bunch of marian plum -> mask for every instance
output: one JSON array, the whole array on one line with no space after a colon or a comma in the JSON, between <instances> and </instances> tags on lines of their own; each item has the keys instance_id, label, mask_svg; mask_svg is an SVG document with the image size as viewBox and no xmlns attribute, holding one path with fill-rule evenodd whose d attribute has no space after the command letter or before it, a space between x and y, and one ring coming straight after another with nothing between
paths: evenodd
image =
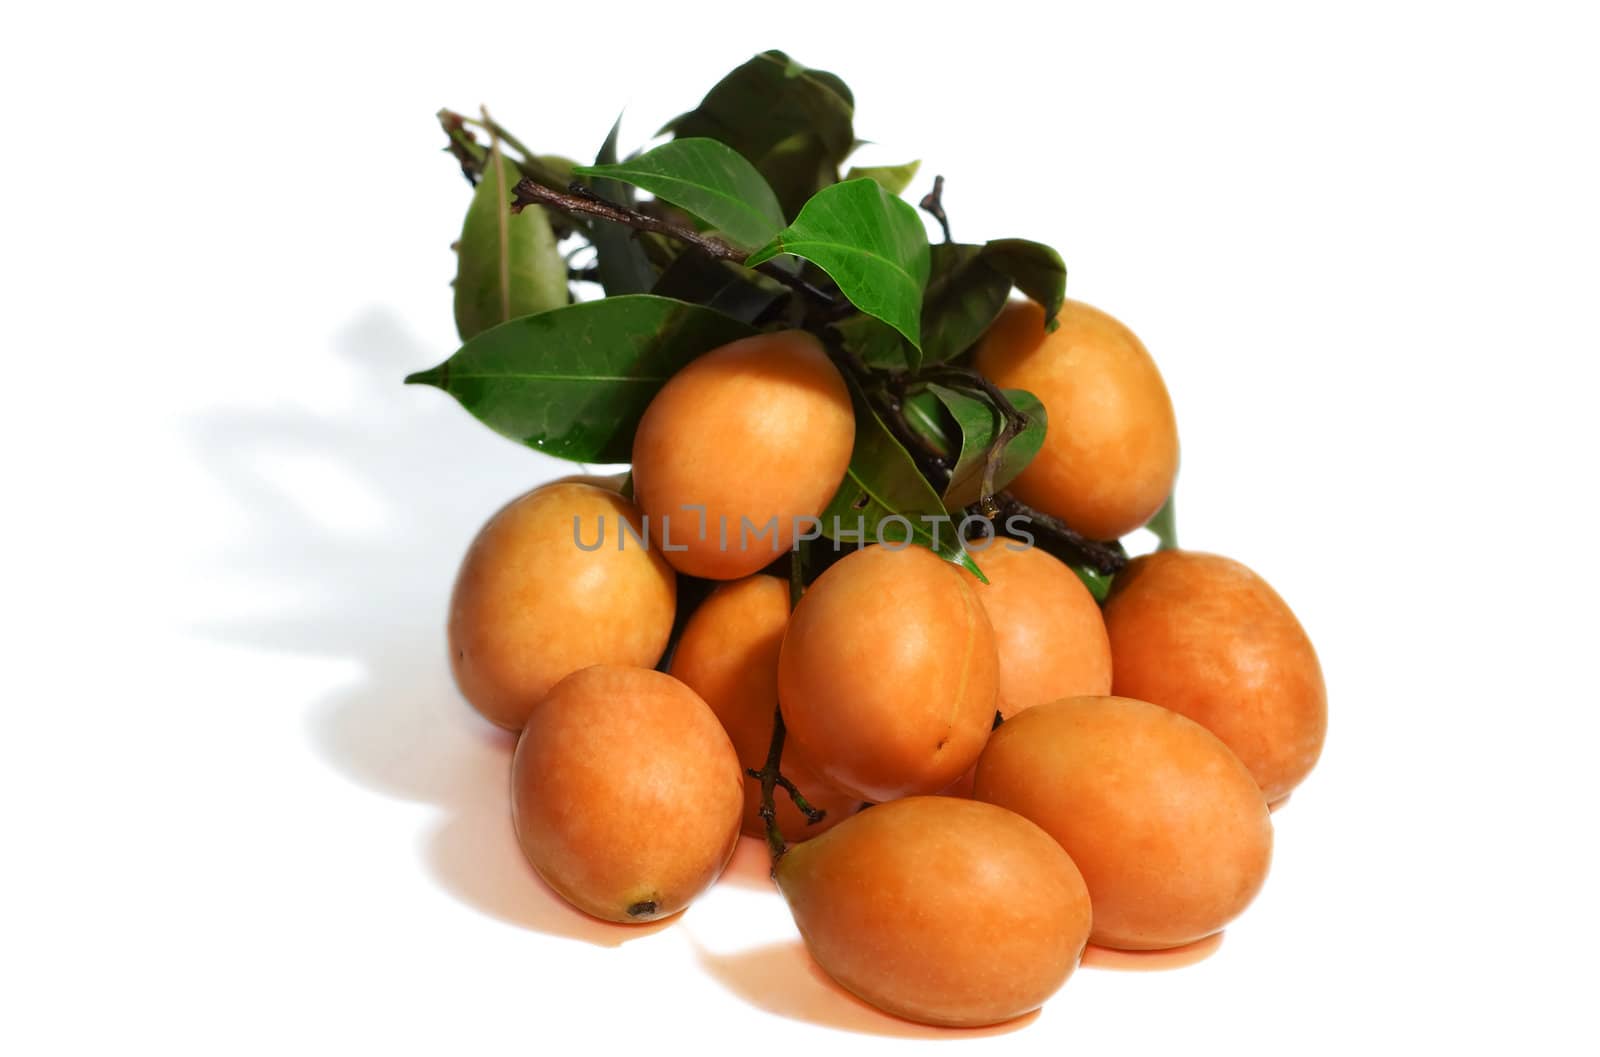
<instances>
[{"instance_id":1,"label":"bunch of marian plum","mask_svg":"<svg viewBox=\"0 0 1600 1057\"><path fill-rule=\"evenodd\" d=\"M493 515L465 553L449 608L449 658L462 695L486 720L520 733L512 766L510 812L521 848L545 883L585 914L639 924L679 913L718 880L742 832L768 840L776 883L814 960L840 985L881 1009L922 1023L975 1027L1036 1010L1074 971L1088 943L1135 952L1180 947L1218 932L1246 908L1266 880L1274 834L1268 810L1307 777L1323 746L1327 702L1316 653L1290 608L1261 578L1235 560L1168 547L1129 561L1117 541L1161 512L1174 490L1179 450L1174 412L1156 363L1127 326L995 256L1001 292L935 369L934 288L956 251L906 251L923 263L920 344L860 340L891 315L824 257L784 270L733 260L739 223L680 191L657 190L653 209L598 181L513 212L508 198L556 161L502 158L501 131L485 116L487 151L458 122L452 144L504 208L499 230L539 213L552 237L510 249L553 253L557 238L589 239L602 256L653 239L652 282L683 297L683 269L713 264L766 297L716 340L661 369L654 351L591 368L599 387L509 413L520 389L477 390L499 360L468 356L476 340L561 340L552 320L593 306L476 302L490 317L461 327L468 345L429 377L501 432L550 451L630 464L618 477L573 476L533 489ZM922 380L936 378L994 413L966 503L943 493L947 539L934 545L916 533L811 531L842 508L881 526L941 498L963 440L960 421L922 450L904 426ZM735 134L726 139L775 190L780 223L851 180L795 191ZM723 116L725 128L794 111L768 105ZM1024 458L1006 461L1022 422L1030 418L1036 440ZM718 286L692 308L740 305ZM633 406L614 386L625 375L646 389ZM553 343L527 353L529 365L568 355ZM725 526L772 526L754 542ZM813 71L794 80L831 88L836 78ZM651 332L663 343L690 325L680 321ZM852 305L868 323L837 326ZM602 305L631 299L608 285ZM563 414L583 428L550 429Z\"/></svg>"}]
</instances>

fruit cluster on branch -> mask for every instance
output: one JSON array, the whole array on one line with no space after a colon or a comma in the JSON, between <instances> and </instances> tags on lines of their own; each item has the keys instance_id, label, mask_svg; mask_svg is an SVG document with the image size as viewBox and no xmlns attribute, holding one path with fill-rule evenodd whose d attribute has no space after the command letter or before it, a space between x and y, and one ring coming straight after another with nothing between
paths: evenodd
<instances>
[{"instance_id":1,"label":"fruit cluster on branch","mask_svg":"<svg viewBox=\"0 0 1600 1057\"><path fill-rule=\"evenodd\" d=\"M455 313L461 348L407 382L437 386L501 436L575 463L629 464L615 478L579 473L518 497L491 517L465 554L449 608L449 657L460 693L489 721L518 732L510 807L520 846L546 883L584 913L626 925L673 916L716 881L742 832L766 840L775 878L817 963L845 988L896 1016L953 1027L996 1023L1036 1009L1072 974L1088 942L1137 951L1181 946L1215 933L1244 910L1265 880L1273 838L1269 811L1305 778L1322 749L1327 703L1314 649L1289 608L1254 572L1225 558L1179 550L1173 503L1179 445L1172 404L1152 356L1120 320L1065 296L1066 268L1056 250L1026 238L955 243L940 176L920 202L943 241L902 195L918 164L843 168L856 145L853 95L840 78L767 51L730 73L653 148L622 157L615 125L590 165L535 152L491 117L439 112L449 151L474 189L456 248ZM1131 560L1122 538L1147 527L1161 549Z\"/></svg>"}]
</instances>

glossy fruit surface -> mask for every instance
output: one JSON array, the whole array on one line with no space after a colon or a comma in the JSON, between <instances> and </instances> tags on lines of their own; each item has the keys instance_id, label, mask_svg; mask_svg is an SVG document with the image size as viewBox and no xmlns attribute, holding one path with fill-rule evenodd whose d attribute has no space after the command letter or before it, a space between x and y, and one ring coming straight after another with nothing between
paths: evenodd
<instances>
[{"instance_id":1,"label":"glossy fruit surface","mask_svg":"<svg viewBox=\"0 0 1600 1057\"><path fill-rule=\"evenodd\" d=\"M778 700L778 660L789 613L789 583L772 576L759 575L719 585L691 616L680 638L669 671L699 694L717 715L735 746L744 769L761 769L767 757ZM808 840L844 820L860 805L858 799L827 786L792 750L785 752L780 769L814 807L827 812L823 820L811 825L782 789L775 800L779 827L790 841ZM746 774L743 832L758 836L765 834L764 823L759 816L760 782Z\"/></svg>"},{"instance_id":2,"label":"glossy fruit surface","mask_svg":"<svg viewBox=\"0 0 1600 1057\"><path fill-rule=\"evenodd\" d=\"M988 804L941 797L913 797L870 808L821 837L792 849L779 862L775 876L813 958L833 979L864 1000L891 1013L922 1023L966 1027L1002 1022L1036 1009L1066 981L1081 958L1090 930L1090 900L1079 870L1050 836L1024 818Z\"/></svg>"},{"instance_id":3,"label":"glossy fruit surface","mask_svg":"<svg viewBox=\"0 0 1600 1057\"><path fill-rule=\"evenodd\" d=\"M516 747L512 776L512 817L523 852L548 885L571 903L597 918L628 923L649 921L676 913L713 883L732 854L738 837L743 801L743 781L736 752L712 711L696 694L671 676L641 668L594 666L565 677L534 707Z\"/></svg>"},{"instance_id":4,"label":"glossy fruit surface","mask_svg":"<svg viewBox=\"0 0 1600 1057\"><path fill-rule=\"evenodd\" d=\"M654 667L666 647L675 615L676 579L670 566L635 535L624 536L625 526L637 534L641 528L639 510L612 490L570 481L543 486L509 503L488 521L468 549L457 576L447 623L452 672L463 695L486 719L518 731L531 708L557 681L574 671L597 663Z\"/></svg>"},{"instance_id":5,"label":"glossy fruit surface","mask_svg":"<svg viewBox=\"0 0 1600 1057\"><path fill-rule=\"evenodd\" d=\"M1063 563L1039 548L1013 549L1008 541L998 540L974 556L990 582L977 590L994 630L999 662L999 709L1007 718L1029 706L1070 696L1103 695L1112 692L1112 661L1110 645L1098 604L1076 574Z\"/></svg>"},{"instance_id":6,"label":"glossy fruit surface","mask_svg":"<svg viewBox=\"0 0 1600 1057\"><path fill-rule=\"evenodd\" d=\"M1247 770L1219 739L1191 720L1148 703L1120 697L1081 697L1034 706L996 729L977 767L974 796L1025 815L1056 838L1081 870L1093 902L1093 943L1135 950L1177 947L1215 933L1242 912L1263 885L1271 857L1272 829L1265 801Z\"/></svg>"},{"instance_id":7,"label":"glossy fruit surface","mask_svg":"<svg viewBox=\"0 0 1600 1057\"><path fill-rule=\"evenodd\" d=\"M1269 802L1283 798L1304 779L1319 758L1327 730L1326 688L1315 650L1296 617L1271 586L1242 564L1216 555L1167 550L1137 559L1117 576L1105 612L1114 661L1115 693L1147 700L1187 716L1218 735L1248 767Z\"/></svg>"},{"instance_id":8,"label":"glossy fruit surface","mask_svg":"<svg viewBox=\"0 0 1600 1057\"><path fill-rule=\"evenodd\" d=\"M779 695L793 749L824 781L868 802L940 791L975 762L994 719L998 670L994 636L971 576L922 547L895 549L879 545L853 552L823 573L808 590L793 614L779 657Z\"/></svg>"},{"instance_id":9,"label":"glossy fruit surface","mask_svg":"<svg viewBox=\"0 0 1600 1057\"><path fill-rule=\"evenodd\" d=\"M1155 363L1139 339L1116 319L1086 304L1067 299L1058 317L1060 327L1050 334L1043 329L1043 310L1033 301L1011 302L980 343L974 364L999 386L1029 390L1043 403L1049 421L1039 454L1008 487L1019 499L1095 539L1114 539L1144 524L1165 502L1175 482L1179 455L1177 428L1170 397Z\"/></svg>"},{"instance_id":10,"label":"glossy fruit surface","mask_svg":"<svg viewBox=\"0 0 1600 1057\"><path fill-rule=\"evenodd\" d=\"M669 561L683 573L714 579L734 579L755 573L790 549L796 534L796 518L816 517L837 490L848 465L854 440L854 415L847 386L816 338L798 330L744 338L704 354L674 375L653 399L639 425L633 447L634 492L650 521L652 535Z\"/></svg>"}]
</instances>

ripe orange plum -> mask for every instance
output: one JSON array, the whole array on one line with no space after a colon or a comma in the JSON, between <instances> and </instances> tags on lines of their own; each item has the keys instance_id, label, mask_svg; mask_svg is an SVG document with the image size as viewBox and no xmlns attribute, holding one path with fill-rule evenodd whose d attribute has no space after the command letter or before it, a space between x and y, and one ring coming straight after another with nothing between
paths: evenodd
<instances>
[{"instance_id":1,"label":"ripe orange plum","mask_svg":"<svg viewBox=\"0 0 1600 1057\"><path fill-rule=\"evenodd\" d=\"M977 594L977 581L923 547L893 548L877 544L852 553L821 574L794 610L780 653L778 696L795 753L829 785L866 801L881 801L942 790L973 764L988 736L995 710L998 665L993 631Z\"/></svg>"},{"instance_id":2,"label":"ripe orange plum","mask_svg":"<svg viewBox=\"0 0 1600 1057\"><path fill-rule=\"evenodd\" d=\"M1038 1008L1072 974L1084 951L1091 925L1090 895L1074 862L1046 832L1020 816L985 803L939 797L913 797L873 807L818 838L791 849L778 863L775 876L813 958L835 981L864 1000L897 1016L928 1024L967 1027L1003 1022Z\"/></svg>"},{"instance_id":3,"label":"ripe orange plum","mask_svg":"<svg viewBox=\"0 0 1600 1057\"><path fill-rule=\"evenodd\" d=\"M1046 334L1042 307L1031 301L1011 302L988 331L975 355L977 369L1000 386L1031 391L1043 403L1049 423L1040 452L1009 487L1019 499L1095 539L1112 539L1138 528L1157 512L1173 489L1179 458L1177 427L1170 397L1156 365L1139 339L1118 320L1084 303L1067 300L1058 315L1059 329Z\"/></svg>"},{"instance_id":4,"label":"ripe orange plum","mask_svg":"<svg viewBox=\"0 0 1600 1057\"><path fill-rule=\"evenodd\" d=\"M1263 884L1270 861L1273 834L1266 804L1248 771L1218 738L1191 720L1147 702L1118 697L1078 697L1036 706L1017 715L994 732L976 770L975 797L1019 812L1053 835L1081 870L1093 902L1093 942L1107 947L1142 950L1182 946L1217 932L1244 910Z\"/></svg>"},{"instance_id":5,"label":"ripe orange plum","mask_svg":"<svg viewBox=\"0 0 1600 1057\"><path fill-rule=\"evenodd\" d=\"M670 566L636 537L623 537L625 521L636 534L642 530L639 511L615 491L576 481L540 487L509 503L487 522L466 552L456 580L447 624L452 671L463 696L487 719L510 730L520 729L530 709L557 681L576 670L600 663L654 667L668 643L675 614L676 579ZM584 550L603 534L599 548Z\"/></svg>"},{"instance_id":6,"label":"ripe orange plum","mask_svg":"<svg viewBox=\"0 0 1600 1057\"><path fill-rule=\"evenodd\" d=\"M694 692L669 675L641 668L590 666L563 679L533 708L517 745L512 770L512 814L517 837L528 860L555 891L583 911L608 921L639 923L675 914L713 883L731 857L738 838L743 800L743 781L736 752L713 712Z\"/></svg>"},{"instance_id":7,"label":"ripe orange plum","mask_svg":"<svg viewBox=\"0 0 1600 1057\"><path fill-rule=\"evenodd\" d=\"M1113 654L1115 693L1141 698L1188 716L1220 737L1247 766L1269 801L1281 800L1305 778L1319 758L1327 728L1326 690L1318 659L1309 638L1288 606L1265 581L1238 561L1198 552L1166 551L1139 558L1117 576L1105 612Z\"/></svg>"},{"instance_id":8,"label":"ripe orange plum","mask_svg":"<svg viewBox=\"0 0 1600 1057\"><path fill-rule=\"evenodd\" d=\"M1011 542L999 539L974 556L990 582L976 591L994 628L999 664L999 710L1008 718L1025 708L1064 697L1109 694L1112 686L1111 648L1098 604L1076 574L1066 565L1039 548L1013 549Z\"/></svg>"},{"instance_id":9,"label":"ripe orange plum","mask_svg":"<svg viewBox=\"0 0 1600 1057\"><path fill-rule=\"evenodd\" d=\"M702 355L674 375L650 403L636 433L633 448L634 489L658 545L674 567L692 576L732 580L757 572L794 544L797 518L814 518L834 495L847 468L854 440L854 417L847 385L815 337L798 330L744 338Z\"/></svg>"},{"instance_id":10,"label":"ripe orange plum","mask_svg":"<svg viewBox=\"0 0 1600 1057\"><path fill-rule=\"evenodd\" d=\"M789 584L773 576L759 575L719 585L689 619L679 640L669 670L707 702L723 724L744 768L760 769L766 761L777 707L779 654L789 616ZM827 813L821 821L811 825L781 789L776 796L777 822L789 840L810 839L847 818L859 805L859 799L827 786L791 749L783 754L780 769L814 807ZM744 832L761 837L766 831L759 815L760 782L745 775Z\"/></svg>"}]
</instances>

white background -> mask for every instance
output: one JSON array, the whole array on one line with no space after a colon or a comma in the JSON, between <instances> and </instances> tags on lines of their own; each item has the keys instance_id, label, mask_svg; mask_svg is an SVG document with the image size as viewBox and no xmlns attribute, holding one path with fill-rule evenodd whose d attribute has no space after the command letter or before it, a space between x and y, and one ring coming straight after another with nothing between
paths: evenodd
<instances>
[{"instance_id":1,"label":"white background","mask_svg":"<svg viewBox=\"0 0 1600 1057\"><path fill-rule=\"evenodd\" d=\"M850 81L870 162L922 157L924 179L942 171L957 238L1031 236L1063 250L1073 294L1125 319L1164 368L1182 426L1181 526L1186 543L1246 560L1291 600L1321 649L1333 707L1324 763L1278 818L1277 860L1265 893L1208 962L1159 975L1084 968L1031 1024L960 1038L964 1053L1595 1052L1596 547L1594 364L1600 352L1596 28L1581 4L1079 5L965 5L549 4L500 5L46 5L12 8L0 37L3 262L4 660L0 667L0 1051L266 1053L890 1052L935 1036L844 999L809 968L750 848L728 880L670 927L624 932L580 919L541 888L518 857L505 816L507 743L461 705L447 673L441 627L455 561L484 516L557 466L490 434L440 393L398 383L454 350L448 283L466 187L441 147L434 109L485 104L538 149L587 156L625 106L624 146L635 146L748 55L774 45Z\"/></svg>"}]
</instances>

